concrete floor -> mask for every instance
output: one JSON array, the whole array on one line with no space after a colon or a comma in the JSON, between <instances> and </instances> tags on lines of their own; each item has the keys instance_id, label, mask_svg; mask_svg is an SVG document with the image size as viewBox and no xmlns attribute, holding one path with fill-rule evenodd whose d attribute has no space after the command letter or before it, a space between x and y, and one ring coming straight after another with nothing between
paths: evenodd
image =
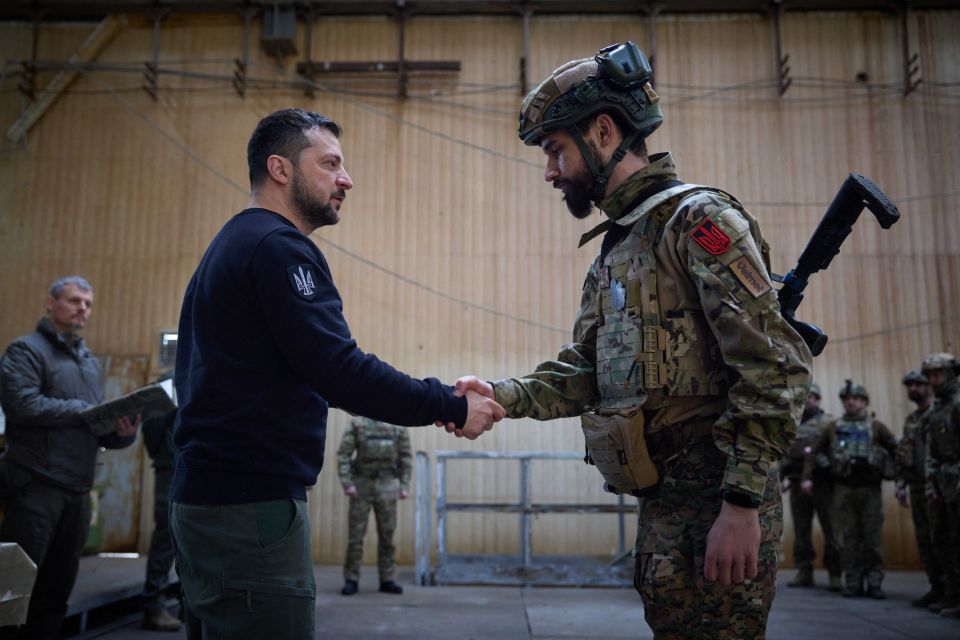
<instances>
[{"instance_id":1,"label":"concrete floor","mask_svg":"<svg viewBox=\"0 0 960 640\"><path fill-rule=\"evenodd\" d=\"M367 569L358 595L347 598L338 593L342 585L339 567L317 566L317 638L343 640L379 639L404 640L494 639L499 640L614 640L628 638L653 638L644 621L639 598L632 589L595 589L492 587L420 587L412 584L412 571L401 571L399 578L406 591L401 597L377 593L374 568ZM794 570L783 570L778 580L778 592L767 629L770 640L893 640L897 639L956 640L960 637L960 619L947 619L909 605L911 599L925 590L925 576L918 572L889 572L885 584L888 600L846 599L823 588L795 589L784 586L794 576ZM111 631L94 631L79 637L115 640L183 638L186 634L146 632L138 628L139 619L134 616ZM826 584L826 574L818 571L818 584Z\"/></svg>"}]
</instances>

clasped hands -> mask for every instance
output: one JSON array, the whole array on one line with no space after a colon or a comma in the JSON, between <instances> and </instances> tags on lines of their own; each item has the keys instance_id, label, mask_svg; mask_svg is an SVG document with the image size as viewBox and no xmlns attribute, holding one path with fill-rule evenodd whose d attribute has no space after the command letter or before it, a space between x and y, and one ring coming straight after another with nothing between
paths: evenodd
<instances>
[{"instance_id":1,"label":"clasped hands","mask_svg":"<svg viewBox=\"0 0 960 640\"><path fill-rule=\"evenodd\" d=\"M454 393L459 397L466 397L468 405L467 418L462 428L458 428L455 424L451 423L444 424L440 421L436 422L436 426L444 428L448 433L452 433L457 437L465 437L471 440L478 438L485 431L491 430L494 423L503 419L506 414L504 408L495 401L493 387L487 382L473 376L463 376L456 381Z\"/></svg>"}]
</instances>

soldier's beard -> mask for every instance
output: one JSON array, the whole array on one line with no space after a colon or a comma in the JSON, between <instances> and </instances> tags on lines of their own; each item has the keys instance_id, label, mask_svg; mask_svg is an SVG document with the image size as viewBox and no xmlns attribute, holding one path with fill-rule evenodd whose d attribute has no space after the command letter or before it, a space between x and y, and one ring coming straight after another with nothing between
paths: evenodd
<instances>
[{"instance_id":1,"label":"soldier's beard","mask_svg":"<svg viewBox=\"0 0 960 640\"><path fill-rule=\"evenodd\" d=\"M307 222L315 228L338 224L340 217L339 212L332 206L330 196L324 200L322 191L319 196L309 191L303 174L299 167L295 165L291 192L292 204L297 213ZM341 190L333 194L341 197L346 194Z\"/></svg>"},{"instance_id":2,"label":"soldier's beard","mask_svg":"<svg viewBox=\"0 0 960 640\"><path fill-rule=\"evenodd\" d=\"M908 396L909 400L917 404L921 402L925 396L924 393L918 390L908 390Z\"/></svg>"},{"instance_id":3,"label":"soldier's beard","mask_svg":"<svg viewBox=\"0 0 960 640\"><path fill-rule=\"evenodd\" d=\"M563 190L564 195L563 199L570 213L577 219L583 219L589 216L593 211L593 204L591 196L592 180L585 167L582 171L568 179L555 181L554 186Z\"/></svg>"}]
</instances>

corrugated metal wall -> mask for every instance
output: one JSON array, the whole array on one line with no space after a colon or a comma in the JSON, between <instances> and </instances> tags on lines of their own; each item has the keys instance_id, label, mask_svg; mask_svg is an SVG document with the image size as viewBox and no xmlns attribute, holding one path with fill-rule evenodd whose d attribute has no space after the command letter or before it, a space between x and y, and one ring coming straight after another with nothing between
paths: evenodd
<instances>
[{"instance_id":1,"label":"corrugated metal wall","mask_svg":"<svg viewBox=\"0 0 960 640\"><path fill-rule=\"evenodd\" d=\"M355 187L344 206L342 224L314 234L339 284L352 330L362 346L414 375L451 380L467 372L490 378L526 373L568 340L585 270L600 243L576 250L579 235L599 220L573 221L543 177L542 153L520 145L515 136L522 30L519 18L420 18L407 23L405 49L408 60L461 60L460 74L413 75L408 101L396 99L393 77L318 78L322 88L312 100L288 86L296 60L278 63L255 50L249 74L277 84L253 86L242 100L227 82L162 75L157 103L142 92L139 73L84 72L19 145L4 140L0 160L0 299L7 301L0 329L0 343L29 330L43 309L44 289L59 274L79 272L98 290L88 340L99 354L151 354L160 328L176 326L183 289L207 244L226 219L247 203L245 144L259 117L290 104L325 112L344 125L343 147ZM782 99L777 96L771 26L760 16L665 17L658 22L656 62L666 124L648 141L651 151L671 149L686 181L721 185L739 196L760 219L774 250L774 271L788 270L830 200L850 170L872 176L901 206L903 221L887 233L866 215L827 274L815 277L800 315L825 327L833 340L815 370L830 411L840 411L834 391L850 376L870 388L877 417L898 430L909 408L898 378L931 350L957 349L960 247L956 209L960 143L958 72L960 12L915 13L909 26L925 84L904 99L898 23L891 14L786 14L783 21L783 52L789 53L793 85ZM645 49L650 38L645 18L534 18L531 23L530 78L534 83L568 58L588 56L610 42L632 38ZM172 17L165 22L159 39L162 66L228 76L241 52L242 26L236 17ZM429 426L413 433L414 448L576 451L583 447L577 421L506 421L476 443L458 442ZM314 26L314 60L389 60L397 57L398 25L387 18L330 18ZM345 546L346 504L331 461L346 421L335 411L329 425L327 468L310 497L316 560L339 563ZM548 516L533 523L535 553L614 553L617 535L613 516ZM516 465L467 463L450 474L450 499L496 502L517 499ZM599 490L599 476L580 464L535 464L535 499L546 501L612 501ZM513 518L454 515L450 532L452 551L512 553L519 535ZM99 57L100 62L140 64L151 57L151 25L134 19ZM888 566L916 565L909 517L888 494L885 532ZM68 59L92 27L53 24L40 30L39 59ZM8 61L29 58L31 38L28 25L0 25L0 52ZM8 128L24 105L12 77L0 84L0 124ZM413 505L404 505L398 537L400 561L412 561Z\"/></svg>"}]
</instances>

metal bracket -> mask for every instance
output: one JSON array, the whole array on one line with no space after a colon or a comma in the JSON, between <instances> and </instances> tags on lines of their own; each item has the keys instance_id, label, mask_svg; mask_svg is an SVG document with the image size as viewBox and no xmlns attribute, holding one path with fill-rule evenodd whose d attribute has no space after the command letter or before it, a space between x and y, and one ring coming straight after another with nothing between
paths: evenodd
<instances>
[{"instance_id":1,"label":"metal bracket","mask_svg":"<svg viewBox=\"0 0 960 640\"><path fill-rule=\"evenodd\" d=\"M167 13L164 9L153 14L152 51L152 58L150 62L145 62L144 81L143 89L149 94L153 101L157 101L159 69L159 44L161 23Z\"/></svg>"},{"instance_id":2,"label":"metal bracket","mask_svg":"<svg viewBox=\"0 0 960 640\"><path fill-rule=\"evenodd\" d=\"M396 7L395 16L398 21L399 30L398 45L398 58L397 67L398 75L397 79L398 85L398 96L402 99L406 99L408 95L407 86L407 66L404 59L405 51L405 26L408 15L408 10L405 5L405 0L395 0Z\"/></svg>"},{"instance_id":3,"label":"metal bracket","mask_svg":"<svg viewBox=\"0 0 960 640\"><path fill-rule=\"evenodd\" d=\"M247 72L249 61L250 36L252 21L257 9L247 8L242 13L244 22L242 52L242 59L234 59L235 67L232 83L236 91L241 98L245 98L247 83Z\"/></svg>"},{"instance_id":4,"label":"metal bracket","mask_svg":"<svg viewBox=\"0 0 960 640\"><path fill-rule=\"evenodd\" d=\"M772 21L774 33L776 62L778 87L778 94L782 97L792 83L792 79L789 76L790 68L788 64L789 59L789 55L782 55L782 48L780 22L782 11L782 0L771 0L771 5Z\"/></svg>"},{"instance_id":5,"label":"metal bracket","mask_svg":"<svg viewBox=\"0 0 960 640\"><path fill-rule=\"evenodd\" d=\"M530 2L521 2L520 10L522 17L522 55L519 62L520 84L520 93L521 97L525 97L530 90L529 83L530 38L530 20L533 13L533 9Z\"/></svg>"},{"instance_id":6,"label":"metal bracket","mask_svg":"<svg viewBox=\"0 0 960 640\"><path fill-rule=\"evenodd\" d=\"M649 47L647 53L647 57L653 72L650 81L651 87L656 87L656 69L657 47L657 19L660 12L667 6L663 3L650 0L642 10L647 15L649 34Z\"/></svg>"},{"instance_id":7,"label":"metal bracket","mask_svg":"<svg viewBox=\"0 0 960 640\"><path fill-rule=\"evenodd\" d=\"M903 53L904 84L903 93L904 98L914 91L923 81L919 73L918 54L910 55L909 30L909 22L912 0L903 0L900 11L901 25L901 37Z\"/></svg>"},{"instance_id":8,"label":"metal bracket","mask_svg":"<svg viewBox=\"0 0 960 640\"><path fill-rule=\"evenodd\" d=\"M302 15L305 23L304 37L305 65L305 72L301 74L304 78L304 94L309 98L314 98L315 94L314 77L312 71L312 35L314 23L316 20L316 12L312 3L308 3L305 10Z\"/></svg>"}]
</instances>

